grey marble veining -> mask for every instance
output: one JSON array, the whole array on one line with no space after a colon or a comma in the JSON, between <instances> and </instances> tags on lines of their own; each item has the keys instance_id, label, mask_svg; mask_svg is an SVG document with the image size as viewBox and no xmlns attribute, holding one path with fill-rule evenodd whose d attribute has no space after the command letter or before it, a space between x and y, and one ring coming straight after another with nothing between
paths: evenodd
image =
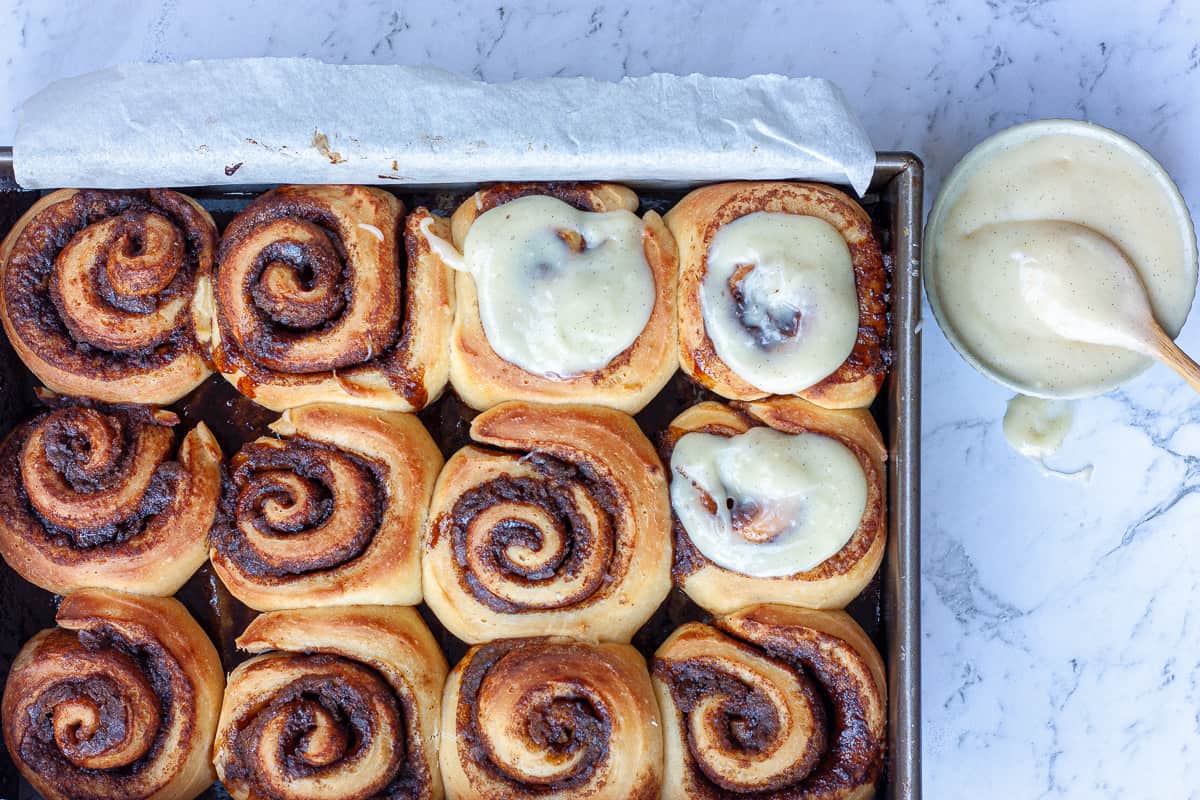
<instances>
[{"instance_id":1,"label":"grey marble veining","mask_svg":"<svg viewBox=\"0 0 1200 800\"><path fill-rule=\"evenodd\" d=\"M1118 391L1080 404L1077 426L1054 463L1067 467L1095 464L1095 478L1087 484L1045 478L1004 445L999 423L1008 395L962 363L929 318L925 324L923 473L924 779L929 798L1200 798L1200 618L1193 605L1200 596L1200 399L1160 366ZM602 4L392 4L372 2L202 3L65 4L10 0L0 5L0 141L10 141L20 100L51 80L124 61L265 55L306 55L333 62L433 64L485 79L582 74L605 78L661 71L743 75L759 72L820 75L839 81L880 149L914 149L927 163L929 199L952 164L986 134L1026 119L1055 116L1092 119L1134 137L1170 169L1195 214L1200 201L1200 2L1147 0L831 3L610 2ZM1200 323L1193 319L1180 338L1185 349L1200 353Z\"/></svg>"}]
</instances>

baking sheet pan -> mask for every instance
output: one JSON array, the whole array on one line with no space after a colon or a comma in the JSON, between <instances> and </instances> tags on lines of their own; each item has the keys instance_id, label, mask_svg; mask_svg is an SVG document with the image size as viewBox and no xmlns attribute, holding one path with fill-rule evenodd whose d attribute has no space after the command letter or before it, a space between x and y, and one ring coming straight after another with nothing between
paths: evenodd
<instances>
[{"instance_id":1,"label":"baking sheet pan","mask_svg":"<svg viewBox=\"0 0 1200 800\"><path fill-rule=\"evenodd\" d=\"M872 185L861 201L872 217L891 272L892 363L889 378L873 409L889 446L888 479L889 541L880 574L849 609L879 646L887 664L889 708L888 767L878 796L887 800L920 800L919 474L920 434L920 261L923 173L921 161L910 153L884 152L878 154ZM202 418L213 428L228 458L244 442L256 437L276 415L242 398L216 375L174 407L181 411L186 428ZM28 584L0 561L0 680L6 679L10 665L21 645L39 630L51 626L59 598ZM228 595L207 565L177 594L215 641L228 669L242 659L232 642L255 614ZM0 335L0 436L24 418L33 402L33 379ZM471 411L449 393L420 415L447 455L466 443ZM710 396L678 374L637 419L652 438L682 409ZM647 655L681 621L703 618L703 613L676 589L633 641ZM0 148L0 237L41 194L19 189L12 178L11 148ZM265 186L185 189L210 210L221 228ZM449 213L474 186L406 187L394 190L410 208L423 204ZM0 748L0 799L38 797L20 777L6 751ZM645 209L667 210L691 185L638 187ZM422 607L452 665L466 650ZM202 798L226 798L220 787L212 787Z\"/></svg>"}]
</instances>

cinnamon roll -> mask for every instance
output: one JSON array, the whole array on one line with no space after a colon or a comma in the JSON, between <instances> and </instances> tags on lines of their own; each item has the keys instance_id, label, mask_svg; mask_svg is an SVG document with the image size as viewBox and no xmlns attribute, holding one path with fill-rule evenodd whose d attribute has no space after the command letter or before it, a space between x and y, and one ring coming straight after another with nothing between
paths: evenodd
<instances>
[{"instance_id":1,"label":"cinnamon roll","mask_svg":"<svg viewBox=\"0 0 1200 800\"><path fill-rule=\"evenodd\" d=\"M444 797L437 756L441 691L448 667L433 637L414 609L406 607L347 606L272 612L259 616L236 641L239 647L257 655L230 673L212 758L224 787L235 800L286 800L384 797L399 800L439 800Z\"/></svg>"},{"instance_id":2,"label":"cinnamon roll","mask_svg":"<svg viewBox=\"0 0 1200 800\"><path fill-rule=\"evenodd\" d=\"M49 407L13 430L0 446L0 555L27 580L53 593L64 594L87 587L107 587L140 594L171 596L207 559L207 533L214 519L220 487L221 451L210 430L201 422L177 444L173 428L180 421L174 413L143 406L102 404L44 395Z\"/></svg>"},{"instance_id":3,"label":"cinnamon roll","mask_svg":"<svg viewBox=\"0 0 1200 800\"><path fill-rule=\"evenodd\" d=\"M189 197L168 190L110 191L72 189L56 191L42 198L20 218L0 246L0 320L18 356L43 383L56 392L108 401L161 405L173 402L196 387L211 373L196 333L210 324L205 311L192 303L199 276L210 271L216 247L216 228L209 214Z\"/></svg>"},{"instance_id":4,"label":"cinnamon roll","mask_svg":"<svg viewBox=\"0 0 1200 800\"><path fill-rule=\"evenodd\" d=\"M446 345L453 313L452 275L418 238L409 237L407 270L402 266L399 242L403 203L383 190L362 186L284 186L259 196L229 224L222 237L215 276L201 278L203 302L214 307L215 324L200 332L219 371L246 396L275 411L322 401L401 411L419 410L437 397L446 385L449 359ZM409 220L409 227L422 223L420 213Z\"/></svg>"},{"instance_id":5,"label":"cinnamon roll","mask_svg":"<svg viewBox=\"0 0 1200 800\"><path fill-rule=\"evenodd\" d=\"M841 608L858 595L874 576L883 558L886 536L885 446L875 421L865 409L828 410L796 398L777 398L727 406L710 401L693 406L673 420L663 438L670 465L675 542L674 576L681 587L699 605L715 613L726 613L753 603L780 602L813 608Z\"/></svg>"},{"instance_id":6,"label":"cinnamon roll","mask_svg":"<svg viewBox=\"0 0 1200 800\"><path fill-rule=\"evenodd\" d=\"M418 225L421 242L456 269L457 308L451 340L450 381L463 400L478 410L507 400L604 405L633 413L645 406L669 380L678 362L675 344L676 250L669 232L654 211L637 218L638 197L625 186L602 184L501 184L475 193L456 210L448 226L452 243L431 216Z\"/></svg>"},{"instance_id":7,"label":"cinnamon roll","mask_svg":"<svg viewBox=\"0 0 1200 800\"><path fill-rule=\"evenodd\" d=\"M827 408L869 407L884 381L888 357L888 276L867 213L848 196L827 186L806 183L734 182L703 187L688 194L666 215L666 223L678 243L680 258L679 297L679 347L682 370L697 382L726 398L751 401L771 395L796 395Z\"/></svg>"},{"instance_id":8,"label":"cinnamon roll","mask_svg":"<svg viewBox=\"0 0 1200 800\"><path fill-rule=\"evenodd\" d=\"M886 690L883 660L863 630L845 612L810 610L778 605L759 605L713 621L713 626L689 622L674 632L658 650L652 664L653 681L663 714L665 759L663 800L713 800L745 797L760 800L867 800L873 797L884 766L886 723Z\"/></svg>"},{"instance_id":9,"label":"cinnamon roll","mask_svg":"<svg viewBox=\"0 0 1200 800\"><path fill-rule=\"evenodd\" d=\"M57 613L58 628L43 630L26 643L12 664L2 700L4 741L18 769L40 795L48 800L102 799L191 800L211 785L215 777L210 761L225 677L217 652L201 628L175 599L136 596L103 589L86 589L65 597Z\"/></svg>"},{"instance_id":10,"label":"cinnamon roll","mask_svg":"<svg viewBox=\"0 0 1200 800\"><path fill-rule=\"evenodd\" d=\"M449 675L442 709L444 740L440 758L448 796L454 800L519 800L523 798L611 800L657 800L662 783L663 741L657 703L642 656L629 645L584 643L563 638L504 639L472 648Z\"/></svg>"},{"instance_id":11,"label":"cinnamon roll","mask_svg":"<svg viewBox=\"0 0 1200 800\"><path fill-rule=\"evenodd\" d=\"M476 443L453 454L439 477L431 505L422 569L425 601L448 629L466 642L534 635L563 635L626 643L665 598L670 588L670 511L664 470L653 448L631 417L610 409L574 405L554 406L509 402L476 416L470 432Z\"/></svg>"},{"instance_id":12,"label":"cinnamon roll","mask_svg":"<svg viewBox=\"0 0 1200 800\"><path fill-rule=\"evenodd\" d=\"M270 610L333 604L418 604L421 600L420 541L429 501L442 461L440 451L415 415L319 403L287 411L269 427L277 437L263 437L244 446L228 463L219 514L211 536L212 566L233 595L253 609Z\"/></svg>"}]
</instances>

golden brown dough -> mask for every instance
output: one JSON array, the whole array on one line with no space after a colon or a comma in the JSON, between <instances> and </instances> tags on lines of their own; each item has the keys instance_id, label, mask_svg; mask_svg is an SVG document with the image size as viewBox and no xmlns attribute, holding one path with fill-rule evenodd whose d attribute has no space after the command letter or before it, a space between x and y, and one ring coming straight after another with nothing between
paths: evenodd
<instances>
[{"instance_id":1,"label":"golden brown dough","mask_svg":"<svg viewBox=\"0 0 1200 800\"><path fill-rule=\"evenodd\" d=\"M190 800L210 786L216 777L209 760L224 686L224 672L213 644L180 603L170 598L140 597L102 589L86 589L64 598L57 615L58 628L43 630L26 643L15 659L5 687L2 707L5 744L18 768L39 794L49 800L98 799Z\"/></svg>"},{"instance_id":2,"label":"golden brown dough","mask_svg":"<svg viewBox=\"0 0 1200 800\"><path fill-rule=\"evenodd\" d=\"M347 606L272 612L259 616L236 641L240 648L259 655L238 666L229 677L212 758L224 787L235 800L286 800L385 797L397 800L441 800L443 793L438 760L441 691L448 667L430 632L414 609L405 607Z\"/></svg>"},{"instance_id":3,"label":"golden brown dough","mask_svg":"<svg viewBox=\"0 0 1200 800\"><path fill-rule=\"evenodd\" d=\"M473 643L491 639L535 635L563 635L626 643L661 603L670 589L670 508L663 468L652 446L629 416L610 409L575 405L555 406L510 402L485 412L474 419L470 436L480 444L467 446L450 458L439 478L431 506L422 567L425 601L454 636Z\"/></svg>"},{"instance_id":4,"label":"golden brown dough","mask_svg":"<svg viewBox=\"0 0 1200 800\"><path fill-rule=\"evenodd\" d=\"M662 730L657 703L642 656L629 645L584 643L562 638L507 639L473 647L452 672L446 685L442 711L444 740L440 758L450 800L520 800L525 797L546 800L657 800L662 782Z\"/></svg>"},{"instance_id":5,"label":"golden brown dough","mask_svg":"<svg viewBox=\"0 0 1200 800\"><path fill-rule=\"evenodd\" d=\"M451 340L450 379L461 398L475 409L484 409L510 399L547 403L590 403L636 413L654 397L674 373L678 359L675 345L677 260L674 242L658 214L650 211L644 215L643 251L654 278L655 296L650 318L633 344L602 368L573 376L553 377L532 373L500 357L489 343L481 319L475 278L463 271L456 273L456 312ZM529 195L551 196L581 210L595 212L622 210L637 212L639 198L627 187L604 183L504 183L477 192L461 204L450 221L450 238L442 227L430 231L444 239L452 238L453 246L462 252L468 231L477 217L495 207ZM423 233L409 225L408 234L427 242Z\"/></svg>"},{"instance_id":6,"label":"golden brown dough","mask_svg":"<svg viewBox=\"0 0 1200 800\"><path fill-rule=\"evenodd\" d=\"M254 609L267 610L335 604L415 605L421 601L420 542L429 501L442 461L440 452L419 420L414 415L329 404L315 404L287 411L269 427L275 434L245 445L229 462L218 520L212 532L211 558L215 570L233 595Z\"/></svg>"},{"instance_id":7,"label":"golden brown dough","mask_svg":"<svg viewBox=\"0 0 1200 800\"><path fill-rule=\"evenodd\" d=\"M743 796L761 800L870 800L884 766L887 715L885 675L882 659L864 631L845 612L809 610L779 605L759 605L713 621L713 626L689 622L674 632L658 650L652 664L653 680L663 714L665 757L663 800L729 800Z\"/></svg>"},{"instance_id":8,"label":"golden brown dough","mask_svg":"<svg viewBox=\"0 0 1200 800\"><path fill-rule=\"evenodd\" d=\"M694 544L678 517L674 521L675 553L673 572L678 585L699 605L715 613L727 613L754 603L778 602L813 608L841 608L858 596L879 569L886 543L886 482L884 466L887 455L881 434L870 413L863 409L831 410L821 408L798 398L774 398L766 401L724 404L705 401L685 411L672 421L663 439L667 462L675 443L687 433L700 432L731 437L761 424L788 434L814 433L830 437L848 447L862 466L867 488L866 509L857 530L836 554L810 570L780 577L760 577L742 574L716 564ZM673 474L672 480L683 479Z\"/></svg>"},{"instance_id":9,"label":"golden brown dough","mask_svg":"<svg viewBox=\"0 0 1200 800\"><path fill-rule=\"evenodd\" d=\"M678 245L679 255L679 347L681 368L689 377L725 398L752 401L769 395L746 381L720 359L708 334L701 301L701 287L706 273L709 248L720 227L748 214L763 211L818 217L842 233L850 252L859 304L858 336L848 359L832 374L796 395L827 408L867 407L872 403L886 376L889 340L887 295L888 275L867 213L846 194L821 184L774 182L730 182L703 187L688 194L667 214L665 220Z\"/></svg>"},{"instance_id":10,"label":"golden brown dough","mask_svg":"<svg viewBox=\"0 0 1200 800\"><path fill-rule=\"evenodd\" d=\"M199 306L213 308L214 325L199 331L219 371L246 396L275 411L317 402L332 402L399 411L416 411L436 399L446 385L448 370L447 340L454 311L451 271L410 240L406 269L402 263L399 242L404 206L398 198L380 189L362 186L282 186L258 197L230 223L222 236L216 273L201 277ZM419 225L419 214L406 224Z\"/></svg>"},{"instance_id":11,"label":"golden brown dough","mask_svg":"<svg viewBox=\"0 0 1200 800\"><path fill-rule=\"evenodd\" d=\"M207 559L207 535L214 519L220 485L221 450L208 428L201 422L177 444L172 428L180 422L175 414L143 406L111 406L45 395L49 407L14 429L0 446L0 555L25 579L53 593L64 594L86 587L107 587L140 594L172 595Z\"/></svg>"},{"instance_id":12,"label":"golden brown dough","mask_svg":"<svg viewBox=\"0 0 1200 800\"><path fill-rule=\"evenodd\" d=\"M11 343L24 364L47 386L56 392L108 401L163 405L176 401L211 374L196 332L210 324L203 309L192 307L198 277L210 271L216 248L216 228L209 214L188 196L165 190L110 191L66 189L47 194L19 219L0 246L0 319Z\"/></svg>"}]
</instances>

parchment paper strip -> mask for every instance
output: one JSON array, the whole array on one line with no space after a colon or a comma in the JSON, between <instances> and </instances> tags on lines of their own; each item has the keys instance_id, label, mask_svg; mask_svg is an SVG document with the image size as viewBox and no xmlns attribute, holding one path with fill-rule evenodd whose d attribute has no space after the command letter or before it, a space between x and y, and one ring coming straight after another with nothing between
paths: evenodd
<instances>
[{"instance_id":1,"label":"parchment paper strip","mask_svg":"<svg viewBox=\"0 0 1200 800\"><path fill-rule=\"evenodd\" d=\"M874 168L874 150L839 89L827 80L764 75L740 79L658 74L611 83L585 78L553 78L486 84L427 67L330 65L306 59L241 59L122 66L54 83L25 102L14 146L15 177L24 188L82 186L119 188L274 183L455 183L486 180L604 179L661 182L728 179L803 178L846 184L864 192Z\"/></svg>"}]
</instances>

